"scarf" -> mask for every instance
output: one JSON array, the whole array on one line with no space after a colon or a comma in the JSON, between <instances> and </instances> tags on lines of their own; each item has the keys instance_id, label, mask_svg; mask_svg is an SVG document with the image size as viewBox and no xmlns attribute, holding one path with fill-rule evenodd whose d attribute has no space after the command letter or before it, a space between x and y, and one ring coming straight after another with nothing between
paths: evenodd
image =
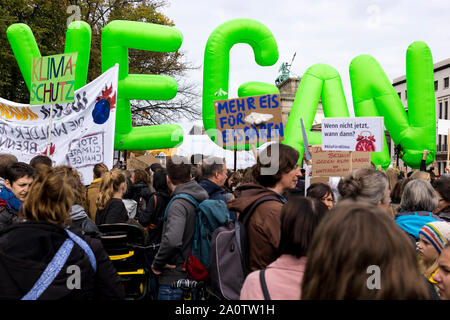
<instances>
[{"instance_id":1,"label":"scarf","mask_svg":"<svg viewBox=\"0 0 450 320\"><path fill-rule=\"evenodd\" d=\"M17 198L11 190L6 187L3 187L0 192L0 199L3 199L9 206L17 211L19 210L22 205L22 201Z\"/></svg>"}]
</instances>

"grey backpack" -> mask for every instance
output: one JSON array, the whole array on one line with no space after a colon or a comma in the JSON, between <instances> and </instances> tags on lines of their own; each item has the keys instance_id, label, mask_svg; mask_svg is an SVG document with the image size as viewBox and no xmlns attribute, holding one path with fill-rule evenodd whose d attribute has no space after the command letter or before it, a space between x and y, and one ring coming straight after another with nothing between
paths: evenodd
<instances>
[{"instance_id":1,"label":"grey backpack","mask_svg":"<svg viewBox=\"0 0 450 320\"><path fill-rule=\"evenodd\" d=\"M250 271L248 263L248 248L246 226L251 216L258 205L265 201L280 201L280 199L272 195L268 195L260 198L254 202L246 212L240 214L238 221L228 220L223 226L219 227L213 232L211 237L210 274L211 284L214 295L220 299L235 300L239 300L242 286L246 277Z\"/></svg>"}]
</instances>

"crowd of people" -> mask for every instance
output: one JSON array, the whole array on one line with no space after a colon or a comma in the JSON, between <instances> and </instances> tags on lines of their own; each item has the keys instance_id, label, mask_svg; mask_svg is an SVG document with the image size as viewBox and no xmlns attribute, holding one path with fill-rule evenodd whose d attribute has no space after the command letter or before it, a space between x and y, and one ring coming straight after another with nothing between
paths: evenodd
<instances>
[{"instance_id":1,"label":"crowd of people","mask_svg":"<svg viewBox=\"0 0 450 320\"><path fill-rule=\"evenodd\" d=\"M115 168L110 170L102 163L94 165L91 184L85 186L79 172L70 166L53 166L50 158L40 154L26 164L10 154L0 154L0 299L124 299L125 295L120 278L102 244L99 228L103 224L132 223L143 229L151 243L157 243L159 248L149 260L149 268L154 278L155 300L182 300L183 290L170 286L174 281L191 278L185 262L190 253L196 226L197 205L176 196L182 194L189 196L199 203L207 199L222 201L226 204L230 220L243 222L246 231L249 269L240 291L240 299L306 300L311 299L437 299L450 300L450 175L431 175L423 165L420 171L405 173L394 167L384 171L373 167L356 170L341 178L335 191L328 183L314 183L305 186L304 170L299 167L299 153L288 145L273 143L264 151L270 162L259 159L253 167L235 171L228 169L223 158L193 155L190 159L178 156L169 157L164 168L158 162L145 169L130 170ZM81 273L80 286L75 289L66 283L71 275L66 268L77 265ZM49 277L49 269L63 270Z\"/></svg>"}]
</instances>

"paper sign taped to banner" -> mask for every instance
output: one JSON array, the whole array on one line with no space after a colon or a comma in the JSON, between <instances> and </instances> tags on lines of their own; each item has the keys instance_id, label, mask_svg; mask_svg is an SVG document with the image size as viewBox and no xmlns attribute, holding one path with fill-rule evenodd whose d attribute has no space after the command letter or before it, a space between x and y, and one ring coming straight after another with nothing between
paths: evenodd
<instances>
[{"instance_id":1,"label":"paper sign taped to banner","mask_svg":"<svg viewBox=\"0 0 450 320\"><path fill-rule=\"evenodd\" d=\"M31 105L51 104L69 102L74 101L75 69L77 57L77 52L34 58L33 57L31 79L30 102Z\"/></svg>"},{"instance_id":2,"label":"paper sign taped to banner","mask_svg":"<svg viewBox=\"0 0 450 320\"><path fill-rule=\"evenodd\" d=\"M358 117L356 118L324 118L322 121L322 150L347 151L382 151L384 142L384 124L383 117Z\"/></svg>"}]
</instances>

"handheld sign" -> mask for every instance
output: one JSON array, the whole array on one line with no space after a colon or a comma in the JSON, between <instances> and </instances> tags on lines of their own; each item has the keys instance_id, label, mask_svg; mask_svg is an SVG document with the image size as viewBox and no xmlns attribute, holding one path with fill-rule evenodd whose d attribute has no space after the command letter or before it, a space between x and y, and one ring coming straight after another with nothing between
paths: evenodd
<instances>
[{"instance_id":1,"label":"handheld sign","mask_svg":"<svg viewBox=\"0 0 450 320\"><path fill-rule=\"evenodd\" d=\"M32 105L57 104L55 103L74 102L75 69L77 57L77 53L67 53L63 54L48 56L37 58L33 58L31 78L30 103Z\"/></svg>"},{"instance_id":2,"label":"handheld sign","mask_svg":"<svg viewBox=\"0 0 450 320\"><path fill-rule=\"evenodd\" d=\"M235 146L254 145L260 145L266 142L273 141L281 141L284 137L284 131L281 113L281 107L279 94L268 94L266 95L254 96L224 100L220 100L214 101L215 117L216 127L218 140L216 143L220 146L227 149L233 148Z\"/></svg>"},{"instance_id":3,"label":"handheld sign","mask_svg":"<svg viewBox=\"0 0 450 320\"><path fill-rule=\"evenodd\" d=\"M384 139L384 126L383 117L358 117L356 118L324 118L322 121L322 150L339 151L373 151L377 152L382 151Z\"/></svg>"}]
</instances>

